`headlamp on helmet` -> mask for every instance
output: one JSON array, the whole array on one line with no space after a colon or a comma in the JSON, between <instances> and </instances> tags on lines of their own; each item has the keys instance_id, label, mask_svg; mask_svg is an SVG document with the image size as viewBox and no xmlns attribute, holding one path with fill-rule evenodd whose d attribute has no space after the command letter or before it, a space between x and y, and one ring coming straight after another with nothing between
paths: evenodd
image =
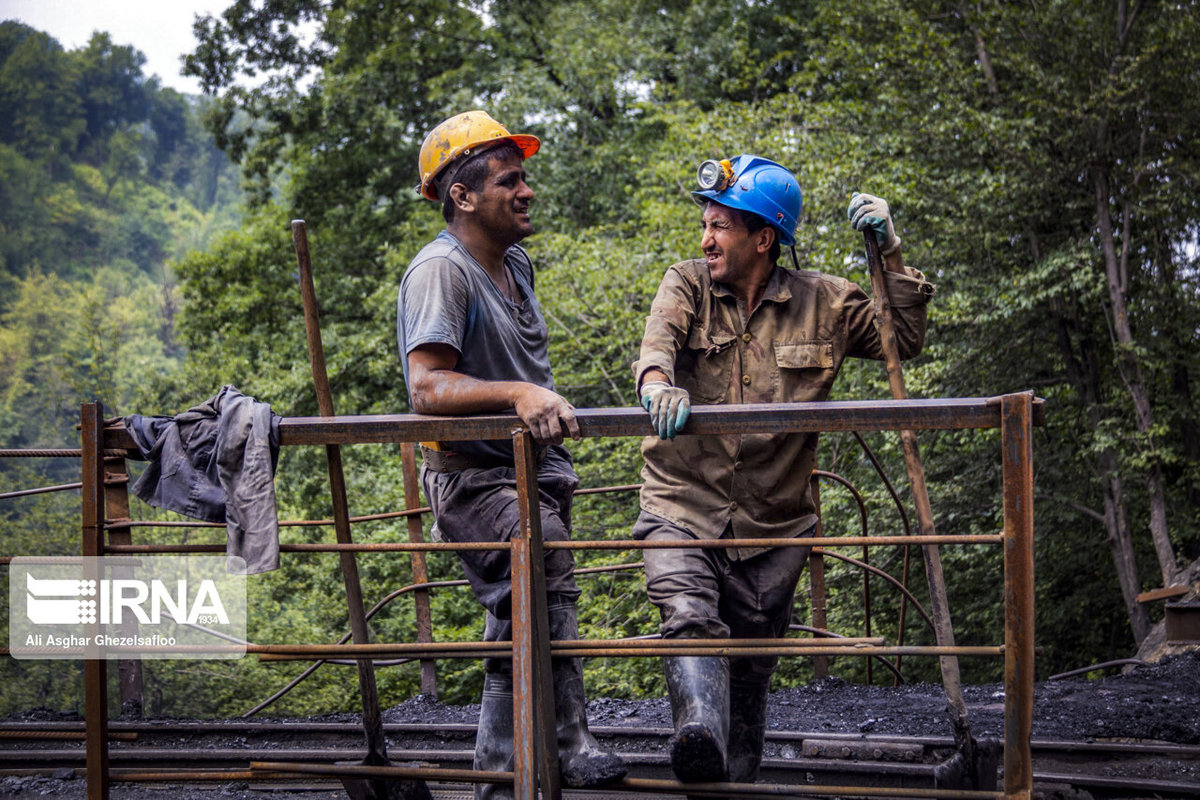
<instances>
[{"instance_id":1,"label":"headlamp on helmet","mask_svg":"<svg viewBox=\"0 0 1200 800\"><path fill-rule=\"evenodd\" d=\"M727 160L704 160L697 169L697 183L700 190L720 192L730 185L735 178L731 162Z\"/></svg>"}]
</instances>

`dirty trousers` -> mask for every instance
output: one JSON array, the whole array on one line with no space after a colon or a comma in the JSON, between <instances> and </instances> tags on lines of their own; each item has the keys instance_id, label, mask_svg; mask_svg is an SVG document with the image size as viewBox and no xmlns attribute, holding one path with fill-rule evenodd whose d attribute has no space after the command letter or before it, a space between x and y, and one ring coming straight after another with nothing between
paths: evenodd
<instances>
[{"instance_id":1,"label":"dirty trousers","mask_svg":"<svg viewBox=\"0 0 1200 800\"><path fill-rule=\"evenodd\" d=\"M520 520L514 468L509 465L487 468L471 468L444 473L422 468L421 479L443 541L456 543L477 542L506 542L518 537ZM480 550L458 552L466 577L476 598L488 613L484 637L486 641L511 641L511 561L509 552ZM543 541L567 541L570 537L571 503L578 480L569 462L552 451L539 466L538 481L540 515ZM574 560L570 550L544 550L544 559L547 596L574 603L580 593L574 579ZM485 670L490 673L511 671L511 662L506 659L485 659Z\"/></svg>"},{"instance_id":2,"label":"dirty trousers","mask_svg":"<svg viewBox=\"0 0 1200 800\"><path fill-rule=\"evenodd\" d=\"M784 636L790 621L795 590L811 550L807 547L778 547L742 560L732 560L725 549L682 548L678 549L645 549L643 553L649 599L660 609L660 632L663 638L771 638ZM633 537L649 541L693 541L698 538L683 528L643 510L634 526ZM731 679L756 683L768 680L778 661L777 655L729 658ZM722 538L732 538L731 530L727 528Z\"/></svg>"}]
</instances>

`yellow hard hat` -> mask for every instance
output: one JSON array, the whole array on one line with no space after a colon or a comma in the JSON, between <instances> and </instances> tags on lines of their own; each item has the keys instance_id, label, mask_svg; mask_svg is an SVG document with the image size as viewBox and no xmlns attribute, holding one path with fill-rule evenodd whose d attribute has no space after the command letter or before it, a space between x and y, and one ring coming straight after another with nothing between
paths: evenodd
<instances>
[{"instance_id":1,"label":"yellow hard hat","mask_svg":"<svg viewBox=\"0 0 1200 800\"><path fill-rule=\"evenodd\" d=\"M505 140L513 142L527 159L539 150L540 142L537 137L525 134L510 134L506 128L484 111L474 110L459 114L440 123L428 133L424 140L419 153L420 192L426 199L439 200L434 182L438 174L457 157L470 155L477 146Z\"/></svg>"}]
</instances>

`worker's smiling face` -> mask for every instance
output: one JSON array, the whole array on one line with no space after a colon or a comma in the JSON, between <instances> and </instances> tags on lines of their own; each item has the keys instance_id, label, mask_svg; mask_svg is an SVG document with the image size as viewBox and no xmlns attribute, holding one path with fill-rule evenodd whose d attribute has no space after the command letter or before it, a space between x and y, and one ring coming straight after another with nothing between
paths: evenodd
<instances>
[{"instance_id":1,"label":"worker's smiling face","mask_svg":"<svg viewBox=\"0 0 1200 800\"><path fill-rule=\"evenodd\" d=\"M737 212L716 202L709 202L705 207L702 222L701 248L713 280L735 285L752 274L758 263L769 249L769 238L763 236L766 229L751 233ZM767 242L766 250L761 245L765 238Z\"/></svg>"},{"instance_id":2,"label":"worker's smiling face","mask_svg":"<svg viewBox=\"0 0 1200 800\"><path fill-rule=\"evenodd\" d=\"M475 212L480 224L496 238L516 243L534 232L528 209L535 194L527 183L527 176L521 158L515 156L507 159L491 159L489 166L489 174L475 198Z\"/></svg>"}]
</instances>

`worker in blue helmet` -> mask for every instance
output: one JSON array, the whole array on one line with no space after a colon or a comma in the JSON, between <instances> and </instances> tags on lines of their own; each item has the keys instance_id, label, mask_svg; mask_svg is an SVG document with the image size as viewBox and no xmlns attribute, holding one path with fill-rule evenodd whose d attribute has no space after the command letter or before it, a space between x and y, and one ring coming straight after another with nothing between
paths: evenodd
<instances>
[{"instance_id":1,"label":"worker in blue helmet","mask_svg":"<svg viewBox=\"0 0 1200 800\"><path fill-rule=\"evenodd\" d=\"M700 258L679 262L665 272L647 319L639 359L632 365L640 397L654 432L643 441L643 485L634 536L651 543L727 539L731 548L648 548L643 552L649 598L659 607L663 638L775 638L787 632L794 592L810 549L781 543L813 534L818 519L809 487L818 443L816 433L686 435L690 405L825 401L845 357L884 359L871 300L856 284L839 276L780 266L781 248L793 248L802 206L800 186L790 171L765 157L744 155L701 164L694 198L703 208ZM768 683L778 658L769 656L678 656L663 659L676 730L671 742L672 767L681 781L755 781L762 753ZM934 290L919 271L905 266L887 202L877 197L855 193L849 207L851 228L873 231L882 251L901 358L916 356L924 343L927 302ZM780 546L761 547L763 539L780 541ZM737 546L740 540L760 540L752 546Z\"/></svg>"}]
</instances>

